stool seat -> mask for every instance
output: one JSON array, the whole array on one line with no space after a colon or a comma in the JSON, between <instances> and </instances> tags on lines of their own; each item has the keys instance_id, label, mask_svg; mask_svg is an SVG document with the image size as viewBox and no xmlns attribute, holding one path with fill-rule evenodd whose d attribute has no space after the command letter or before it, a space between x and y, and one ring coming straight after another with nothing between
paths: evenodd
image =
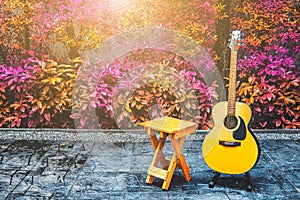
<instances>
[{"instance_id":1,"label":"stool seat","mask_svg":"<svg viewBox=\"0 0 300 200\"><path fill-rule=\"evenodd\" d=\"M148 174L146 181L148 184L152 184L154 177L160 178L164 180L162 187L164 190L168 190L175 168L180 168L183 172L185 180L188 182L191 180L190 172L190 168L186 163L184 156L182 152L182 147L184 143L185 137L190 134L195 132L197 128L197 124L195 123L170 117L163 117L152 120L140 123L139 125L144 127L148 135L155 152L151 164L148 168L147 174ZM172 159L165 158L165 156L162 150L164 146L167 137L169 138L173 147L174 151ZM157 167L160 162L162 168ZM156 135L158 131L159 135L159 140Z\"/></svg>"}]
</instances>

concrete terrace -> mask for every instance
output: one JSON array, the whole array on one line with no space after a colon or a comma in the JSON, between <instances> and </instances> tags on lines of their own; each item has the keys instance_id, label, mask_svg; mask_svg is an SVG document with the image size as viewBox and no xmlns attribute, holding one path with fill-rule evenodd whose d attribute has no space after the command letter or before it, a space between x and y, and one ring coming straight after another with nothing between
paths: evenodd
<instances>
[{"instance_id":1,"label":"concrete terrace","mask_svg":"<svg viewBox=\"0 0 300 200\"><path fill-rule=\"evenodd\" d=\"M113 200L124 199L172 199L176 200L205 199L291 199L300 199L300 130L254 130L261 146L261 156L257 165L250 171L253 191L246 192L246 178L242 175L222 175L217 185L212 189L207 186L214 173L204 162L201 152L202 141L207 131L199 131L187 137L183 150L187 162L191 169L192 180L188 183L184 180L182 172L176 168L169 190L164 192L161 188L162 180L155 177L153 185L145 184L147 169L153 157L153 149L145 133L141 130L112 131L94 130L80 130L34 129L0 129L0 199L109 199ZM172 149L168 141L165 148L166 155L171 154Z\"/></svg>"}]
</instances>

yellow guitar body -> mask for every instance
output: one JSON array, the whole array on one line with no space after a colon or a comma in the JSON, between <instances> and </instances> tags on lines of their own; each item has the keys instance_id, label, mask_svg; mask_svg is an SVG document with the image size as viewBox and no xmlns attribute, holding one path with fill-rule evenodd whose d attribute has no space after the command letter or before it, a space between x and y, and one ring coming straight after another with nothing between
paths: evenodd
<instances>
[{"instance_id":1,"label":"yellow guitar body","mask_svg":"<svg viewBox=\"0 0 300 200\"><path fill-rule=\"evenodd\" d=\"M259 147L257 140L254 135L250 132L248 128L248 124L251 118L251 111L248 105L240 102L235 102L236 105L235 114L237 121L236 127L230 129L225 126L224 121L227 115L227 102L220 102L214 106L212 111L212 115L215 125L211 131L205 138L202 145L202 153L205 161L209 167L216 171L221 173L232 174L239 174L244 173L248 171L254 166L257 161L259 157L260 152ZM237 132L241 132L239 134L244 134L244 138L243 136L238 139L233 135Z\"/></svg>"}]
</instances>

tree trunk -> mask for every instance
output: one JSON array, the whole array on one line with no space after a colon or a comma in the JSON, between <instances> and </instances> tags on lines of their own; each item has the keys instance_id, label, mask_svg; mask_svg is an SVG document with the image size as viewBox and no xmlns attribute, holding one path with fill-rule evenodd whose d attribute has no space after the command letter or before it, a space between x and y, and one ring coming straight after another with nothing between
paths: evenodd
<instances>
[{"instance_id":1,"label":"tree trunk","mask_svg":"<svg viewBox=\"0 0 300 200\"><path fill-rule=\"evenodd\" d=\"M222 72L223 76L224 77L228 76L229 68L230 55L230 51L227 45L228 45L229 40L230 36L230 1L232 0L219 0L219 3L226 6L222 12L225 15L229 17L224 17L224 18L216 20L216 28L217 38L218 38L215 45L216 53L219 58L218 62L217 60L217 65L218 69Z\"/></svg>"}]
</instances>

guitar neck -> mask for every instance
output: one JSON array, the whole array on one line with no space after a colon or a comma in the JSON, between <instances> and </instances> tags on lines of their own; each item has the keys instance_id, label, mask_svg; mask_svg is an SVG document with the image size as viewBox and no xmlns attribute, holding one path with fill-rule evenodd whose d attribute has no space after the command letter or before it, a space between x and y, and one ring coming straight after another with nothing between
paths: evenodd
<instances>
[{"instance_id":1,"label":"guitar neck","mask_svg":"<svg viewBox=\"0 0 300 200\"><path fill-rule=\"evenodd\" d=\"M235 116L235 110L236 92L236 74L237 56L237 51L231 51L230 66L229 84L228 93L228 103L227 112L228 116Z\"/></svg>"}]
</instances>

